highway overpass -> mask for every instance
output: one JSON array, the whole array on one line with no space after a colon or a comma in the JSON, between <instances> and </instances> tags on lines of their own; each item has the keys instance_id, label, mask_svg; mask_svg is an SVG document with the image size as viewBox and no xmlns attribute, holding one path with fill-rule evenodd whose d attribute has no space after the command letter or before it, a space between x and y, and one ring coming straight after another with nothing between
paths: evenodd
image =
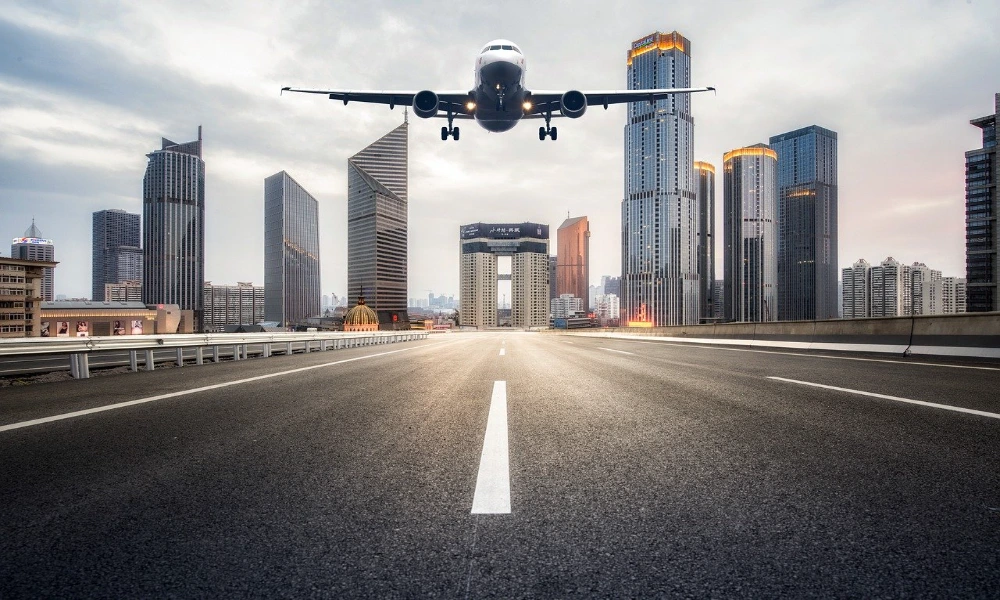
<instances>
[{"instance_id":1,"label":"highway overpass","mask_svg":"<svg viewBox=\"0 0 1000 600\"><path fill-rule=\"evenodd\" d=\"M0 504L2 510L0 597L409 597L996 597L1000 576L1000 361L804 351L536 333L444 333L417 341L0 388Z\"/></svg>"}]
</instances>

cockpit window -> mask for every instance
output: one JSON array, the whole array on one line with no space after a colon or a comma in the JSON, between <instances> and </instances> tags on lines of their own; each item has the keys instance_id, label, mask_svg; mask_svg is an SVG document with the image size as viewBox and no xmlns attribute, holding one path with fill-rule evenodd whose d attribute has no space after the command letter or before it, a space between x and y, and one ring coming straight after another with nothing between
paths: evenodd
<instances>
[{"instance_id":1,"label":"cockpit window","mask_svg":"<svg viewBox=\"0 0 1000 600\"><path fill-rule=\"evenodd\" d=\"M484 53L490 50L490 46L485 46L487 47L484 47L481 53Z\"/></svg>"},{"instance_id":2,"label":"cockpit window","mask_svg":"<svg viewBox=\"0 0 1000 600\"><path fill-rule=\"evenodd\" d=\"M504 50L513 50L513 47L510 45L502 45L501 49L502 48Z\"/></svg>"},{"instance_id":3,"label":"cockpit window","mask_svg":"<svg viewBox=\"0 0 1000 600\"><path fill-rule=\"evenodd\" d=\"M489 50L500 50L502 46L498 45L493 45L489 47Z\"/></svg>"},{"instance_id":4,"label":"cockpit window","mask_svg":"<svg viewBox=\"0 0 1000 600\"><path fill-rule=\"evenodd\" d=\"M519 54L522 54L518 47L514 46L512 46L512 49Z\"/></svg>"}]
</instances>

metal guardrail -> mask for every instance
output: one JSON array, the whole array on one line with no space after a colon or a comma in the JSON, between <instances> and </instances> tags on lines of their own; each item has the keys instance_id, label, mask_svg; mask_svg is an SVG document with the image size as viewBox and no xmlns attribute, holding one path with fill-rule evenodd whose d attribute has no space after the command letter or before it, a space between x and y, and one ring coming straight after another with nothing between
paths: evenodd
<instances>
[{"instance_id":1,"label":"metal guardrail","mask_svg":"<svg viewBox=\"0 0 1000 600\"><path fill-rule=\"evenodd\" d=\"M425 339L430 334L422 331L404 331L400 332L320 332L224 334L189 334L110 336L78 338L28 338L0 340L0 357L59 355L69 354L70 370L73 378L84 379L89 378L89 356L94 353L112 351L129 351L131 371L138 371L139 352L143 352L143 368L150 371L155 369L154 349L176 348L177 366L184 365L183 349L195 348L195 364L202 365L205 359L204 350L210 347L212 362L220 362L219 347L232 347L234 360L245 360L248 356L248 346L262 346L262 357L266 358L276 351L275 345L280 345L276 352L286 355L293 354L293 344L304 344L304 353Z\"/></svg>"}]
</instances>

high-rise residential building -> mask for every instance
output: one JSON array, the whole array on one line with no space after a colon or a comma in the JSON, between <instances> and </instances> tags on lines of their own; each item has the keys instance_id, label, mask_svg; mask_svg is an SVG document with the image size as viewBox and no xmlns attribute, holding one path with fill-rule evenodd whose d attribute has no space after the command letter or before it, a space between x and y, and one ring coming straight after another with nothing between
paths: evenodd
<instances>
[{"instance_id":1,"label":"high-rise residential building","mask_svg":"<svg viewBox=\"0 0 1000 600\"><path fill-rule=\"evenodd\" d=\"M574 317L578 314L584 312L583 307L583 299L568 293L559 295L559 297L550 299L550 310L552 318L565 318Z\"/></svg>"},{"instance_id":2,"label":"high-rise residential building","mask_svg":"<svg viewBox=\"0 0 1000 600\"><path fill-rule=\"evenodd\" d=\"M586 216L571 218L567 218L557 230L557 245L556 294L553 298L566 294L570 294L582 300L582 310L585 314L589 312L589 245L590 237L589 222Z\"/></svg>"},{"instance_id":3,"label":"high-rise residential building","mask_svg":"<svg viewBox=\"0 0 1000 600\"><path fill-rule=\"evenodd\" d=\"M842 312L844 318L863 318L871 316L871 265L864 259L859 259L853 266L842 269L843 307Z\"/></svg>"},{"instance_id":4,"label":"high-rise residential building","mask_svg":"<svg viewBox=\"0 0 1000 600\"><path fill-rule=\"evenodd\" d=\"M258 324L265 320L265 286L255 286L250 282L239 282L235 285L219 285L206 281L204 285L204 291L205 331L214 332L222 332L227 325Z\"/></svg>"},{"instance_id":5,"label":"high-rise residential building","mask_svg":"<svg viewBox=\"0 0 1000 600\"><path fill-rule=\"evenodd\" d=\"M605 327L614 327L619 325L620 313L620 301L616 294L600 294L595 299L594 312L600 326Z\"/></svg>"},{"instance_id":6,"label":"high-rise residential building","mask_svg":"<svg viewBox=\"0 0 1000 600\"><path fill-rule=\"evenodd\" d=\"M10 258L16 259L27 260L54 262L54 244L52 240L44 238L41 231L37 227L33 219L31 225L20 238L13 238ZM39 290L42 301L52 301L54 297L54 267L44 267Z\"/></svg>"},{"instance_id":7,"label":"high-rise residential building","mask_svg":"<svg viewBox=\"0 0 1000 600\"><path fill-rule=\"evenodd\" d=\"M142 302L142 289L141 280L124 280L117 283L106 283L102 297L104 302ZM93 299L98 301L98 298Z\"/></svg>"},{"instance_id":8,"label":"high-rise residential building","mask_svg":"<svg viewBox=\"0 0 1000 600\"><path fill-rule=\"evenodd\" d=\"M547 327L549 322L550 259L549 252L549 226L526 222L517 224L474 223L460 227L460 312L462 325L483 329L497 326L498 256L511 256L511 325L515 327Z\"/></svg>"},{"instance_id":9,"label":"high-rise residential building","mask_svg":"<svg viewBox=\"0 0 1000 600\"><path fill-rule=\"evenodd\" d=\"M997 121L1000 114L1000 92L995 97L995 114L971 120L971 124L982 129L983 148L966 152L966 258L967 308L968 312L1000 311L1000 294L997 289L1000 282L1000 229L997 225L997 216L999 211L997 186L1000 181L1000 161L997 154Z\"/></svg>"},{"instance_id":10,"label":"high-rise residential building","mask_svg":"<svg viewBox=\"0 0 1000 600\"><path fill-rule=\"evenodd\" d=\"M141 216L118 209L108 209L94 212L92 216L92 299L99 301L105 297L105 285L110 284L118 284L127 281L142 280L142 268L143 256L141 248Z\"/></svg>"},{"instance_id":11,"label":"high-rise residential building","mask_svg":"<svg viewBox=\"0 0 1000 600\"><path fill-rule=\"evenodd\" d=\"M966 313L966 308L967 297L966 279L955 277L942 277L942 312L945 314Z\"/></svg>"},{"instance_id":12,"label":"high-rise residential building","mask_svg":"<svg viewBox=\"0 0 1000 600\"><path fill-rule=\"evenodd\" d=\"M265 321L277 322L286 327L302 323L305 319L319 315L321 311L320 260L318 201L284 170L264 179L264 267Z\"/></svg>"},{"instance_id":13,"label":"high-rise residential building","mask_svg":"<svg viewBox=\"0 0 1000 600\"><path fill-rule=\"evenodd\" d=\"M724 154L724 305L725 319L729 321L775 321L777 317L777 232L776 213L777 187L776 174L777 154L763 143L748 147L735 149Z\"/></svg>"},{"instance_id":14,"label":"high-rise residential building","mask_svg":"<svg viewBox=\"0 0 1000 600\"><path fill-rule=\"evenodd\" d=\"M698 323L700 311L697 242L698 211L693 163L694 120L691 115L690 94L675 94L663 100L629 103L625 131L625 181L622 205L622 322L641 322L646 325L661 326ZM627 89L690 87L691 71L691 42L675 31L671 33L654 32L632 43L627 55Z\"/></svg>"},{"instance_id":15,"label":"high-rise residential building","mask_svg":"<svg viewBox=\"0 0 1000 600\"><path fill-rule=\"evenodd\" d=\"M888 257L879 264L871 268L871 307L869 316L875 317L908 316L911 310L912 292L910 266L901 264L892 257Z\"/></svg>"},{"instance_id":16,"label":"high-rise residential building","mask_svg":"<svg viewBox=\"0 0 1000 600\"><path fill-rule=\"evenodd\" d=\"M56 337L55 331L50 334L43 326L40 320L42 286L48 269L53 269L58 263L33 259L5 258L0 257L0 338L14 338L47 336Z\"/></svg>"},{"instance_id":17,"label":"high-rise residential building","mask_svg":"<svg viewBox=\"0 0 1000 600\"><path fill-rule=\"evenodd\" d=\"M809 320L838 318L838 231L837 132L814 125L771 137L769 146L777 153L778 293L778 319L783 320Z\"/></svg>"},{"instance_id":18,"label":"high-rise residential building","mask_svg":"<svg viewBox=\"0 0 1000 600\"><path fill-rule=\"evenodd\" d=\"M943 290L941 271L931 269L923 263L915 262L910 268L911 303L911 310L909 314L916 315L922 315L943 314L942 298Z\"/></svg>"},{"instance_id":19,"label":"high-rise residential building","mask_svg":"<svg viewBox=\"0 0 1000 600\"><path fill-rule=\"evenodd\" d=\"M715 167L707 162L696 161L694 165L696 181L696 192L698 208L697 237L698 273L700 284L701 320L713 317L713 303L715 256Z\"/></svg>"},{"instance_id":20,"label":"high-rise residential building","mask_svg":"<svg viewBox=\"0 0 1000 600\"><path fill-rule=\"evenodd\" d=\"M185 143L176 143L165 138L161 139L161 149L147 154L148 161L143 182L143 207L142 230L143 263L142 284L143 302L147 304L177 304L181 310L193 310L192 330L203 331L203 308L205 217L205 163L202 157L202 131L199 125L197 140Z\"/></svg>"},{"instance_id":21,"label":"high-rise residential building","mask_svg":"<svg viewBox=\"0 0 1000 600\"><path fill-rule=\"evenodd\" d=\"M376 312L381 329L408 328L407 305L408 199L408 122L404 123L348 159L348 295L364 296L368 307Z\"/></svg>"}]
</instances>

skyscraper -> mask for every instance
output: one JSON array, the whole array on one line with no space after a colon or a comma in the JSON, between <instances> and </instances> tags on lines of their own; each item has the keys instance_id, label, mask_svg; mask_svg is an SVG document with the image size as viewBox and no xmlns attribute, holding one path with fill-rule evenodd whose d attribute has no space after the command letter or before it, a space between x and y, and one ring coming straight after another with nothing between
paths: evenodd
<instances>
[{"instance_id":1,"label":"skyscraper","mask_svg":"<svg viewBox=\"0 0 1000 600\"><path fill-rule=\"evenodd\" d=\"M777 153L778 185L777 215L778 231L778 319L783 320L802 320L833 319L838 317L838 224L837 133L814 125L771 137L769 146Z\"/></svg>"},{"instance_id":2,"label":"skyscraper","mask_svg":"<svg viewBox=\"0 0 1000 600\"><path fill-rule=\"evenodd\" d=\"M733 150L724 154L724 283L724 296L725 318L730 321L776 321L777 280L776 203L777 190L776 173L777 157L775 151L762 144Z\"/></svg>"},{"instance_id":3,"label":"skyscraper","mask_svg":"<svg viewBox=\"0 0 1000 600\"><path fill-rule=\"evenodd\" d=\"M161 149L147 154L148 161L143 182L143 212L142 227L143 249L143 301L147 304L178 304L181 310L193 310L194 316L193 331L203 331L205 178L205 163L202 157L202 133L199 125L197 141L178 144L165 138L161 139Z\"/></svg>"},{"instance_id":4,"label":"skyscraper","mask_svg":"<svg viewBox=\"0 0 1000 600\"><path fill-rule=\"evenodd\" d=\"M11 247L11 259L54 262L54 244L52 240L43 238L42 233L37 227L33 218L31 226L25 232L23 237L13 239ZM44 301L52 301L54 297L54 267L44 267L39 287L40 298Z\"/></svg>"},{"instance_id":5,"label":"skyscraper","mask_svg":"<svg viewBox=\"0 0 1000 600\"><path fill-rule=\"evenodd\" d=\"M700 315L701 319L713 318L713 284L715 272L715 167L707 162L696 161L694 165L697 189L698 215L697 240L698 272L700 283L700 300L701 304Z\"/></svg>"},{"instance_id":6,"label":"skyscraper","mask_svg":"<svg viewBox=\"0 0 1000 600\"><path fill-rule=\"evenodd\" d=\"M407 307L408 145L408 123L404 123L348 159L348 295L363 295L368 306L377 313L381 329L408 328Z\"/></svg>"},{"instance_id":7,"label":"skyscraper","mask_svg":"<svg viewBox=\"0 0 1000 600\"><path fill-rule=\"evenodd\" d=\"M589 243L590 237L589 222L586 216L572 218L567 218L557 230L557 243L556 296L552 296L553 300L564 294L570 294L582 300L582 312L589 313Z\"/></svg>"},{"instance_id":8,"label":"skyscraper","mask_svg":"<svg viewBox=\"0 0 1000 600\"><path fill-rule=\"evenodd\" d=\"M118 209L94 211L92 221L92 299L96 301L105 300L105 284L117 284L127 281L142 280L141 216Z\"/></svg>"},{"instance_id":9,"label":"skyscraper","mask_svg":"<svg viewBox=\"0 0 1000 600\"><path fill-rule=\"evenodd\" d=\"M264 295L265 299L264 320L290 326L300 323L306 318L319 315L321 310L320 262L318 201L283 170L264 179Z\"/></svg>"},{"instance_id":10,"label":"skyscraper","mask_svg":"<svg viewBox=\"0 0 1000 600\"><path fill-rule=\"evenodd\" d=\"M698 213L694 179L693 143L694 123L691 113L690 94L676 94L664 100L630 103L625 130L625 181L622 205L622 323L643 319L655 326L697 324L699 317L699 290L696 237ZM691 43L676 31L671 33L656 32L633 42L627 56L627 89L690 87L691 63Z\"/></svg>"},{"instance_id":11,"label":"skyscraper","mask_svg":"<svg viewBox=\"0 0 1000 600\"><path fill-rule=\"evenodd\" d=\"M1000 231L996 219L1000 206L997 201L997 186L1000 181L1000 164L997 153L997 119L1000 114L1000 92L995 97L995 114L971 120L971 124L982 129L983 148L965 152L966 166L966 256L967 312L1000 311L1000 294L997 289L1000 278Z\"/></svg>"}]
</instances>

